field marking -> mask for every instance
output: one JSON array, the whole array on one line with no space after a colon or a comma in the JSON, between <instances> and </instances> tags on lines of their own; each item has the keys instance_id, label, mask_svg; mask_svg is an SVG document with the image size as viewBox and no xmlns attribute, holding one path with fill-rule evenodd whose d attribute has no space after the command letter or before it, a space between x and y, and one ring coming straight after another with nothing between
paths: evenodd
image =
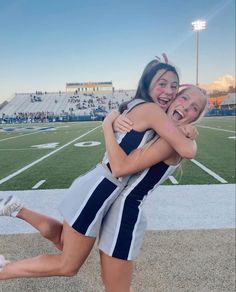
<instances>
[{"instance_id":1,"label":"field marking","mask_svg":"<svg viewBox=\"0 0 236 292\"><path fill-rule=\"evenodd\" d=\"M45 131L40 131L37 129L33 132L24 134L12 137L4 138L5 139L0 139L0 143L2 141L13 139L20 137L21 137L34 134L39 133L45 133ZM59 128L66 127L70 127L68 126L55 126L55 130ZM79 123L77 122L70 122L70 126L71 124L74 125Z\"/></svg>"},{"instance_id":2,"label":"field marking","mask_svg":"<svg viewBox=\"0 0 236 292\"><path fill-rule=\"evenodd\" d=\"M13 139L20 137L21 137L34 134L39 133L43 133L43 131L36 131L34 132L25 134L12 137L4 138L5 139L0 139L0 143L2 141Z\"/></svg>"},{"instance_id":3,"label":"field marking","mask_svg":"<svg viewBox=\"0 0 236 292\"><path fill-rule=\"evenodd\" d=\"M234 131L223 129L217 128L206 126L197 125L197 127L206 128L220 131L231 132L232 133L236 133L236 131Z\"/></svg>"},{"instance_id":4,"label":"field marking","mask_svg":"<svg viewBox=\"0 0 236 292\"><path fill-rule=\"evenodd\" d=\"M4 178L0 180L0 185L14 177L28 169L40 162L54 154L59 151L73 143L79 139L87 135L97 129L101 127L101 125L98 126L87 132L69 142L44 156L29 164L15 172Z\"/></svg>"},{"instance_id":5,"label":"field marking","mask_svg":"<svg viewBox=\"0 0 236 292\"><path fill-rule=\"evenodd\" d=\"M29 146L32 148L41 149L55 149L59 144L59 142L53 142L51 143L41 144Z\"/></svg>"},{"instance_id":6,"label":"field marking","mask_svg":"<svg viewBox=\"0 0 236 292\"><path fill-rule=\"evenodd\" d=\"M13 149L15 148L10 149L6 149L2 148L4 149L0 149L0 151L24 151L28 150L26 151L31 150L39 150L35 148L30 149L32 148L25 148Z\"/></svg>"},{"instance_id":7,"label":"field marking","mask_svg":"<svg viewBox=\"0 0 236 292\"><path fill-rule=\"evenodd\" d=\"M95 141L86 141L84 142L80 142L73 145L76 147L92 147L97 146L101 144L101 142Z\"/></svg>"},{"instance_id":8,"label":"field marking","mask_svg":"<svg viewBox=\"0 0 236 292\"><path fill-rule=\"evenodd\" d=\"M226 183L228 182L221 177L205 166L199 162L193 159L190 160L199 167L206 172L211 176L215 178L217 180L222 183Z\"/></svg>"},{"instance_id":9,"label":"field marking","mask_svg":"<svg viewBox=\"0 0 236 292\"><path fill-rule=\"evenodd\" d=\"M178 184L178 181L174 178L176 177L170 176L169 175L169 179L172 183L173 184Z\"/></svg>"},{"instance_id":10,"label":"field marking","mask_svg":"<svg viewBox=\"0 0 236 292\"><path fill-rule=\"evenodd\" d=\"M32 189L36 189L40 186L45 182L46 182L46 180L42 180L40 181L33 186Z\"/></svg>"},{"instance_id":11,"label":"field marking","mask_svg":"<svg viewBox=\"0 0 236 292\"><path fill-rule=\"evenodd\" d=\"M236 140L236 136L230 136L232 137L228 137L228 139L232 139Z\"/></svg>"}]
</instances>

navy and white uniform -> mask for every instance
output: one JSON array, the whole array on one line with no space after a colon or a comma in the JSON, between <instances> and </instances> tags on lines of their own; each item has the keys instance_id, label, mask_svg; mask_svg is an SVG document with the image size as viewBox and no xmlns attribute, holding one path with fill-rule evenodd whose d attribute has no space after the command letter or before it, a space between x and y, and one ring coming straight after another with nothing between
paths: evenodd
<instances>
[{"instance_id":1,"label":"navy and white uniform","mask_svg":"<svg viewBox=\"0 0 236 292\"><path fill-rule=\"evenodd\" d=\"M160 162L155 165L131 177L126 188L122 192L113 204L107 213L103 221L99 237L98 248L108 255L119 259L128 260L134 260L139 254L146 228L146 217L143 208L143 204L148 194L161 184L175 171L178 166L170 166L163 162Z\"/></svg>"},{"instance_id":2,"label":"navy and white uniform","mask_svg":"<svg viewBox=\"0 0 236 292\"><path fill-rule=\"evenodd\" d=\"M106 153L103 159L103 164L98 164L94 169L79 177L73 182L71 186L66 192L65 197L59 207L59 210L67 223L79 232L87 236L97 237L99 234L101 224L104 217L109 208L125 187L129 178L128 176L121 179L114 178L111 174L109 163ZM151 140L155 133L151 128L150 130L139 132L133 130L128 133L119 133L116 138L122 149L128 154L133 150L142 146ZM136 106L146 101L136 99L129 103L127 112L131 111Z\"/></svg>"}]
</instances>

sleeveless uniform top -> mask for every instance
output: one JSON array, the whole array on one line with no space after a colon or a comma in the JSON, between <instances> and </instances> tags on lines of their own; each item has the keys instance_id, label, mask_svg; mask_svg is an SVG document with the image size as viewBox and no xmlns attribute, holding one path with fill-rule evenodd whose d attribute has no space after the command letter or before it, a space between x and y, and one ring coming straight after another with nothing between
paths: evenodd
<instances>
[{"instance_id":1,"label":"sleeveless uniform top","mask_svg":"<svg viewBox=\"0 0 236 292\"><path fill-rule=\"evenodd\" d=\"M116 132L115 135L117 141L120 147L124 150L127 155L134 150L141 147L150 141L155 136L155 132L153 129L149 129L141 132L133 130L129 131L131 132L124 133ZM129 103L128 106L126 113L130 112L135 106L139 105L140 104L145 103L147 102L141 99L135 99ZM111 172L111 166L110 168L108 157L106 152L103 158L102 163L106 165L109 169ZM125 183L129 180L130 176L126 176L118 179L123 183Z\"/></svg>"}]
</instances>

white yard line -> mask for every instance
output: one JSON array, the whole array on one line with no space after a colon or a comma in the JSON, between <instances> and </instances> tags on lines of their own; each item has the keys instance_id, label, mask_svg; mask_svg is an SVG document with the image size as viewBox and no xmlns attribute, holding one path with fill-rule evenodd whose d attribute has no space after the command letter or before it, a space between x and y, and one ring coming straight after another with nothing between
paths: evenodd
<instances>
[{"instance_id":1,"label":"white yard line","mask_svg":"<svg viewBox=\"0 0 236 292\"><path fill-rule=\"evenodd\" d=\"M40 186L45 182L46 182L46 180L42 180L40 181L33 186L32 189L36 189Z\"/></svg>"},{"instance_id":2,"label":"white yard line","mask_svg":"<svg viewBox=\"0 0 236 292\"><path fill-rule=\"evenodd\" d=\"M10 149L0 149L0 151L23 151L36 150L40 150L37 148L18 148L16 149L12 148Z\"/></svg>"},{"instance_id":3,"label":"white yard line","mask_svg":"<svg viewBox=\"0 0 236 292\"><path fill-rule=\"evenodd\" d=\"M223 131L227 132L236 133L236 131L229 130L217 128L207 126L197 125L197 127L206 128L214 130Z\"/></svg>"},{"instance_id":4,"label":"white yard line","mask_svg":"<svg viewBox=\"0 0 236 292\"><path fill-rule=\"evenodd\" d=\"M169 176L169 180L173 183L171 184L178 184L178 182L173 176Z\"/></svg>"},{"instance_id":5,"label":"white yard line","mask_svg":"<svg viewBox=\"0 0 236 292\"><path fill-rule=\"evenodd\" d=\"M19 138L24 136L31 135L38 133L41 133L45 131L37 131L29 133L16 136L12 137L4 138L5 139L0 139L0 142L3 141L12 139Z\"/></svg>"},{"instance_id":6,"label":"white yard line","mask_svg":"<svg viewBox=\"0 0 236 292\"><path fill-rule=\"evenodd\" d=\"M101 125L99 125L91 130L76 138L55 150L42 157L35 161L29 164L15 172L4 178L0 180L0 185L14 177L28 169L40 162L54 154L66 147L73 143L79 139L87 135L97 129L101 127Z\"/></svg>"},{"instance_id":7,"label":"white yard line","mask_svg":"<svg viewBox=\"0 0 236 292\"><path fill-rule=\"evenodd\" d=\"M19 138L24 136L31 135L39 133L45 133L45 131L40 131L36 128L34 131L34 132L24 134L12 137L4 138L5 139L0 139L0 142L3 141L12 139ZM59 128L66 127L70 127L68 126L55 126L55 130ZM78 125L77 121L76 123L71 122L70 124L74 124L73 125L77 123Z\"/></svg>"},{"instance_id":8,"label":"white yard line","mask_svg":"<svg viewBox=\"0 0 236 292\"><path fill-rule=\"evenodd\" d=\"M228 182L221 177L205 166L199 162L193 159L190 160L199 167L206 172L211 176L215 178L217 180L222 183L226 183Z\"/></svg>"}]
</instances>

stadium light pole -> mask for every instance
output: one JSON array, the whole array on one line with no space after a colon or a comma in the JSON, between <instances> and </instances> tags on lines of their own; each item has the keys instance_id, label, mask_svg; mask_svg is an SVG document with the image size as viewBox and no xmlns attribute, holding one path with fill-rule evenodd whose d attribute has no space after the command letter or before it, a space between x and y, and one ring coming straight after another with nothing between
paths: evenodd
<instances>
[{"instance_id":1,"label":"stadium light pole","mask_svg":"<svg viewBox=\"0 0 236 292\"><path fill-rule=\"evenodd\" d=\"M201 20L197 20L193 22L192 23L192 30L195 31L196 31L197 35L196 52L196 85L200 84L198 82L198 74L199 68L198 70L199 62L199 35L200 31L206 28L206 21Z\"/></svg>"}]
</instances>

